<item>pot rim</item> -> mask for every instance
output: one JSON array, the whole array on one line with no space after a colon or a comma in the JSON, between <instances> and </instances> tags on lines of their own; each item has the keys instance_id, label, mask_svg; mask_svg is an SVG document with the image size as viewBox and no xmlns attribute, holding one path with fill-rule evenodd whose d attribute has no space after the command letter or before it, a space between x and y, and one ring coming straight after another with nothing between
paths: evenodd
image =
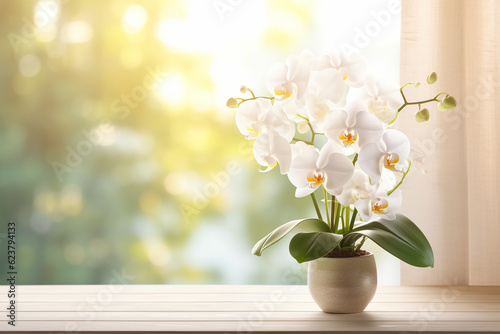
<instances>
[{"instance_id":1,"label":"pot rim","mask_svg":"<svg viewBox=\"0 0 500 334\"><path fill-rule=\"evenodd\" d=\"M363 256L347 257L322 257L317 259L328 259L326 260L333 259L355 259L360 258L369 257L374 255L374 253L367 251L370 254L361 255Z\"/></svg>"}]
</instances>

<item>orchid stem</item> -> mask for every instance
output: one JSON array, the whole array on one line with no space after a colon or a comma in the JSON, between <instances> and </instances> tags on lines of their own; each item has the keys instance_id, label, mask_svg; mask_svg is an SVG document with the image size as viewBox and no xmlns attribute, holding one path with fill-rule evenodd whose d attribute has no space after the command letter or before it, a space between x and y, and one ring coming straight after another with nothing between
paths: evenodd
<instances>
[{"instance_id":1,"label":"orchid stem","mask_svg":"<svg viewBox=\"0 0 500 334\"><path fill-rule=\"evenodd\" d=\"M388 125L392 125L396 120L399 114L406 106L411 105L418 105L434 101L437 102L439 101L438 98L441 95L448 94L444 92L441 92L437 94L437 95L430 99L420 101L408 102L404 93L403 90L407 85L411 85L415 84L410 82L403 85L400 89L400 93L403 99L404 103L398 109L395 116L388 124Z\"/></svg>"},{"instance_id":2,"label":"orchid stem","mask_svg":"<svg viewBox=\"0 0 500 334\"><path fill-rule=\"evenodd\" d=\"M354 225L356 218L358 212L356 208L355 208L353 212L353 215L352 215L349 227L349 231L351 231L354 227Z\"/></svg>"},{"instance_id":3,"label":"orchid stem","mask_svg":"<svg viewBox=\"0 0 500 334\"><path fill-rule=\"evenodd\" d=\"M316 211L317 215L320 220L323 220L320 209L319 208L316 198L314 194L315 193L311 193L311 197Z\"/></svg>"},{"instance_id":4,"label":"orchid stem","mask_svg":"<svg viewBox=\"0 0 500 334\"><path fill-rule=\"evenodd\" d=\"M360 154L356 153L355 152L355 156L354 156L352 161L353 165L353 167L356 163L358 159L358 155Z\"/></svg>"},{"instance_id":5,"label":"orchid stem","mask_svg":"<svg viewBox=\"0 0 500 334\"><path fill-rule=\"evenodd\" d=\"M335 209L336 197L332 195L331 200L331 217L330 226L333 232L335 233L334 222Z\"/></svg>"},{"instance_id":6,"label":"orchid stem","mask_svg":"<svg viewBox=\"0 0 500 334\"><path fill-rule=\"evenodd\" d=\"M397 185L387 193L387 196L389 196L401 185L409 171L411 167L411 160L408 160L409 164L407 169L404 173L401 179Z\"/></svg>"},{"instance_id":7,"label":"orchid stem","mask_svg":"<svg viewBox=\"0 0 500 334\"><path fill-rule=\"evenodd\" d=\"M324 199L325 205L326 217L327 225L330 221L330 220L328 208L328 201L327 203L328 196L327 192L325 188L323 188L324 190ZM331 226L330 227L331 229Z\"/></svg>"},{"instance_id":8,"label":"orchid stem","mask_svg":"<svg viewBox=\"0 0 500 334\"><path fill-rule=\"evenodd\" d=\"M334 232L335 234L338 230L338 228L340 213L340 203L336 202L335 205L335 213L334 228Z\"/></svg>"},{"instance_id":9,"label":"orchid stem","mask_svg":"<svg viewBox=\"0 0 500 334\"><path fill-rule=\"evenodd\" d=\"M240 99L242 100L238 103L238 107L243 103L247 101L256 100L260 98L263 99L268 99L272 101L276 100L275 99L275 97L271 97L259 96L254 96L254 97L246 99L238 98L236 99Z\"/></svg>"},{"instance_id":10,"label":"orchid stem","mask_svg":"<svg viewBox=\"0 0 500 334\"><path fill-rule=\"evenodd\" d=\"M360 250L360 249L366 240L367 237L365 236L364 235L361 241L356 247L354 251L356 251Z\"/></svg>"},{"instance_id":11,"label":"orchid stem","mask_svg":"<svg viewBox=\"0 0 500 334\"><path fill-rule=\"evenodd\" d=\"M342 206L341 208L340 218L342 221L342 232L343 234L347 233L347 227L345 222L344 215L345 207Z\"/></svg>"},{"instance_id":12,"label":"orchid stem","mask_svg":"<svg viewBox=\"0 0 500 334\"><path fill-rule=\"evenodd\" d=\"M246 89L251 93L251 94L254 99L256 97L253 91L249 88Z\"/></svg>"}]
</instances>

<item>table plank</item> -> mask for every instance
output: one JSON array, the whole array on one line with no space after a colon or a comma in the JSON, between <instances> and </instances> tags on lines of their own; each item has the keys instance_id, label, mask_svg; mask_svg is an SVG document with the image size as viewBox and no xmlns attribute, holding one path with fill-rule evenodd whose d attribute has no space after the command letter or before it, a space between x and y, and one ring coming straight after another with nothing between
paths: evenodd
<instances>
[{"instance_id":1,"label":"table plank","mask_svg":"<svg viewBox=\"0 0 500 334\"><path fill-rule=\"evenodd\" d=\"M313 311L301 312L272 311L264 312L254 311L252 315L249 311L239 312L222 312L218 311L210 312L199 311L195 312L104 312L73 312L69 311L55 312L23 312L22 321L50 321L56 319L60 321L151 321L171 321L175 322L184 321L239 321L250 316L257 316L268 321L372 321L393 321L397 322L402 321L427 321L429 316L424 312L383 312L371 311L355 314L329 314L322 312ZM439 316L440 321L452 321L485 322L483 321L494 322L499 321L500 317L500 311L487 311L479 313L461 312L447 312Z\"/></svg>"},{"instance_id":2,"label":"table plank","mask_svg":"<svg viewBox=\"0 0 500 334\"><path fill-rule=\"evenodd\" d=\"M30 333L43 331L62 332L127 333L219 332L230 333L256 331L263 333L284 332L379 332L500 332L500 287L431 286L427 287L379 287L373 301L363 313L342 315L323 313L313 301L306 286L233 286L211 285L118 285L58 286L17 286L17 327L8 326L5 319L0 323L0 331ZM6 308L7 286L0 286L0 307Z\"/></svg>"},{"instance_id":3,"label":"table plank","mask_svg":"<svg viewBox=\"0 0 500 334\"><path fill-rule=\"evenodd\" d=\"M229 293L248 294L259 293L269 293L275 291L281 291L289 293L298 293L309 294L307 286L303 285L193 285L172 285L168 284L162 285L117 285L109 284L107 285L47 285L39 286L27 285L17 286L18 290L22 293L37 294L41 293L60 294L65 294L96 293L104 291L115 291L123 293L139 293L143 294L176 293L182 294L193 293L198 294ZM415 294L428 293L445 293L449 291L458 291L463 294L474 294L478 293L495 294L500 294L500 286L459 286L450 285L446 286L377 286L377 294L392 293L411 293ZM0 286L0 291L6 290L7 286Z\"/></svg>"},{"instance_id":4,"label":"table plank","mask_svg":"<svg viewBox=\"0 0 500 334\"><path fill-rule=\"evenodd\" d=\"M64 311L79 312L90 310L98 312L182 312L190 311L198 312L211 312L215 311L230 312L257 312L261 309L271 307L265 303L246 302L224 303L196 302L174 303L91 303L62 302L60 303L20 303L17 308L23 312L60 312ZM461 311L474 313L488 311L500 311L500 303L444 303L439 305L435 305L431 303L382 303L372 302L367 306L366 311L394 312L394 311L407 312L424 312L437 309L441 312L461 312ZM301 303L277 302L272 304L274 311L300 312L309 311L320 311L319 307L314 303Z\"/></svg>"},{"instance_id":5,"label":"table plank","mask_svg":"<svg viewBox=\"0 0 500 334\"><path fill-rule=\"evenodd\" d=\"M146 295L138 293L133 294L123 293L111 293L111 292L96 294L24 294L20 293L18 298L19 302L53 302L57 303L62 302L110 301L117 302L207 302L255 302L268 300L277 301L283 300L289 302L314 302L312 298L309 294L288 294L276 291L271 293L237 294L217 293L211 294L207 293L203 294L169 294L165 293L151 294ZM437 301L441 303L466 302L491 302L500 303L500 295L490 294L452 294L444 297L437 293L407 294L403 293L395 294L386 293L375 295L373 302L420 302Z\"/></svg>"},{"instance_id":6,"label":"table plank","mask_svg":"<svg viewBox=\"0 0 500 334\"><path fill-rule=\"evenodd\" d=\"M240 321L199 321L176 322L158 321L153 322L145 321L128 321L116 322L94 321L74 321L70 322L58 321L25 321L12 331L59 331L63 330L75 332L82 331L113 331L141 333L151 331L176 332L222 332L229 333L257 331L281 332L285 331L296 332L308 332L360 331L372 333L381 332L405 332L440 331L447 332L451 331L476 333L481 332L500 332L500 322L471 322L415 321L411 322L377 321L356 322L352 321L298 321L294 322L286 321L266 321L249 319ZM7 325L1 324L0 330L5 330Z\"/></svg>"}]
</instances>

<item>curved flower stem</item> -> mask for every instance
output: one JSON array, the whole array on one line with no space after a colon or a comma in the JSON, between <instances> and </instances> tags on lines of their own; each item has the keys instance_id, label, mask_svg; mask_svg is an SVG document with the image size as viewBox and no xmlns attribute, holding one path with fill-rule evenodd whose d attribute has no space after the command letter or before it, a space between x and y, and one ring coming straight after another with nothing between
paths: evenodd
<instances>
[{"instance_id":1,"label":"curved flower stem","mask_svg":"<svg viewBox=\"0 0 500 334\"><path fill-rule=\"evenodd\" d=\"M336 202L335 205L335 212L334 229L334 233L335 233L339 230L338 226L339 222L341 208L340 207L340 203Z\"/></svg>"},{"instance_id":2,"label":"curved flower stem","mask_svg":"<svg viewBox=\"0 0 500 334\"><path fill-rule=\"evenodd\" d=\"M362 246L366 240L368 238L365 236L364 235L360 243L356 246L354 250L355 252L359 250Z\"/></svg>"},{"instance_id":3,"label":"curved flower stem","mask_svg":"<svg viewBox=\"0 0 500 334\"><path fill-rule=\"evenodd\" d=\"M403 105L399 107L394 118L388 124L388 125L392 125L396 120L399 114L406 106L411 105L418 105L430 102L439 102L438 97L441 95L445 95L448 93L442 92L438 93L435 97L430 99L419 101L408 102L404 93L403 89L408 85L413 85L413 83L407 83L400 88L400 92L404 102Z\"/></svg>"},{"instance_id":4,"label":"curved flower stem","mask_svg":"<svg viewBox=\"0 0 500 334\"><path fill-rule=\"evenodd\" d=\"M332 229L332 230L335 234L334 221L335 209L336 197L332 195L331 198L331 220L329 224Z\"/></svg>"},{"instance_id":5,"label":"curved flower stem","mask_svg":"<svg viewBox=\"0 0 500 334\"><path fill-rule=\"evenodd\" d=\"M347 229L346 223L345 222L344 215L345 207L341 206L341 209L340 218L342 222L342 233L345 234Z\"/></svg>"},{"instance_id":6,"label":"curved flower stem","mask_svg":"<svg viewBox=\"0 0 500 334\"><path fill-rule=\"evenodd\" d=\"M275 99L275 97L256 96L255 95L251 98L246 99L238 98L236 99L241 99L240 103L239 101L238 103L238 107L243 103L247 101L256 100L260 98L264 99L268 99L272 101L276 100ZM253 93L252 94L253 96Z\"/></svg>"},{"instance_id":7,"label":"curved flower stem","mask_svg":"<svg viewBox=\"0 0 500 334\"><path fill-rule=\"evenodd\" d=\"M317 215L320 220L323 220L320 209L319 208L316 198L314 194L314 193L315 192L311 193L311 197L316 211Z\"/></svg>"},{"instance_id":8,"label":"curved flower stem","mask_svg":"<svg viewBox=\"0 0 500 334\"><path fill-rule=\"evenodd\" d=\"M354 208L353 214L351 218L349 227L349 231L351 231L354 227L355 220L358 212L356 208Z\"/></svg>"},{"instance_id":9,"label":"curved flower stem","mask_svg":"<svg viewBox=\"0 0 500 334\"><path fill-rule=\"evenodd\" d=\"M327 198L328 200L328 195L326 190L323 186L324 194L325 209L326 215L326 220L328 225L330 221L328 206L328 203Z\"/></svg>"},{"instance_id":10,"label":"curved flower stem","mask_svg":"<svg viewBox=\"0 0 500 334\"><path fill-rule=\"evenodd\" d=\"M255 98L256 97L253 91L249 88L246 89L252 94L253 98Z\"/></svg>"},{"instance_id":11,"label":"curved flower stem","mask_svg":"<svg viewBox=\"0 0 500 334\"><path fill-rule=\"evenodd\" d=\"M407 169L404 173L401 179L398 184L391 189L387 194L389 196L401 185L409 171L411 167L411 160L408 160L409 164Z\"/></svg>"},{"instance_id":12,"label":"curved flower stem","mask_svg":"<svg viewBox=\"0 0 500 334\"><path fill-rule=\"evenodd\" d=\"M310 129L312 136L310 141L306 141L302 140L301 141L305 142L305 143L310 145L314 145L314 140L316 135L324 135L324 133L319 133L314 131L313 127L310 121L307 117L297 114L297 116L305 120L307 123Z\"/></svg>"},{"instance_id":13,"label":"curved flower stem","mask_svg":"<svg viewBox=\"0 0 500 334\"><path fill-rule=\"evenodd\" d=\"M345 214L346 228L346 232L349 232L350 222L351 211L350 206L346 206L345 209Z\"/></svg>"},{"instance_id":14,"label":"curved flower stem","mask_svg":"<svg viewBox=\"0 0 500 334\"><path fill-rule=\"evenodd\" d=\"M359 154L357 153L355 153L355 156L354 156L352 161L353 165L353 167L356 163L358 159Z\"/></svg>"}]
</instances>

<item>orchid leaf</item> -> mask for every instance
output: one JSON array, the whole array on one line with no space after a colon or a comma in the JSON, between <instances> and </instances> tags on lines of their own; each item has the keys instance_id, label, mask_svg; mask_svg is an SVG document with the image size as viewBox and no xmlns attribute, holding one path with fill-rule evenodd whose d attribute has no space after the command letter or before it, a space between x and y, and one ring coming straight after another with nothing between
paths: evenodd
<instances>
[{"instance_id":1,"label":"orchid leaf","mask_svg":"<svg viewBox=\"0 0 500 334\"><path fill-rule=\"evenodd\" d=\"M252 254L260 256L264 250L277 242L283 238L292 231L297 232L327 232L332 233L330 227L322 220L314 218L304 219L294 220L284 224L279 227L267 235L255 244L252 250Z\"/></svg>"},{"instance_id":2,"label":"orchid leaf","mask_svg":"<svg viewBox=\"0 0 500 334\"><path fill-rule=\"evenodd\" d=\"M289 247L290 254L300 263L306 262L320 258L326 255L334 249L339 243L342 240L343 236L329 232L313 232L311 233L299 233L294 236L291 241Z\"/></svg>"},{"instance_id":3,"label":"orchid leaf","mask_svg":"<svg viewBox=\"0 0 500 334\"><path fill-rule=\"evenodd\" d=\"M434 263L434 257L432 248L422 231L408 218L399 213L394 220L381 219L377 221L367 223L360 225L345 235L342 241L342 247L354 244L356 240L363 236L367 237L384 249L401 260L411 265L418 267L433 267Z\"/></svg>"}]
</instances>

